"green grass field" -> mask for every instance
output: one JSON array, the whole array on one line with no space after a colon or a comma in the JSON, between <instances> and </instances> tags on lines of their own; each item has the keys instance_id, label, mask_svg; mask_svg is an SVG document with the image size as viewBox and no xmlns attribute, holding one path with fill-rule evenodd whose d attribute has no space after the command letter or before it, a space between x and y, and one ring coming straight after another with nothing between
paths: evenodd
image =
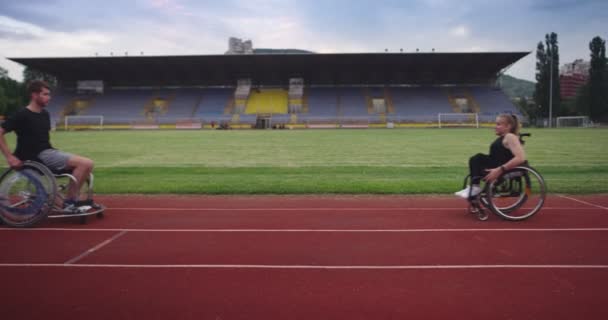
<instances>
[{"instance_id":1,"label":"green grass field","mask_svg":"<svg viewBox=\"0 0 608 320\"><path fill-rule=\"evenodd\" d=\"M493 129L370 129L364 130L200 131L105 131L58 132L51 134L54 147L93 158L96 163L96 193L178 193L231 194L374 193L399 194L450 193L460 189L468 168L468 158L477 152L487 153L490 144L495 138ZM608 129L531 129L523 131L532 133L525 146L530 163L542 173L548 183L549 191L555 193L608 193ZM9 134L7 140L14 147L14 134Z\"/></svg>"}]
</instances>

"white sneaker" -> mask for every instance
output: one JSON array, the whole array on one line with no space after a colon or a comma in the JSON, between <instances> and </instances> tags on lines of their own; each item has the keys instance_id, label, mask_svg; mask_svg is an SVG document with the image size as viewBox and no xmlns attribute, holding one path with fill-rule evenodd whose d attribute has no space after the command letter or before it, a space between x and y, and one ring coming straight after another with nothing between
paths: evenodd
<instances>
[{"instance_id":1,"label":"white sneaker","mask_svg":"<svg viewBox=\"0 0 608 320\"><path fill-rule=\"evenodd\" d=\"M459 196L457 197L462 197L466 198L468 197L469 189L470 191L470 186L468 186L464 189L454 193L454 195Z\"/></svg>"},{"instance_id":2,"label":"white sneaker","mask_svg":"<svg viewBox=\"0 0 608 320\"><path fill-rule=\"evenodd\" d=\"M471 196L476 196L481 193L482 190L481 187L477 186L474 186L472 187Z\"/></svg>"},{"instance_id":3,"label":"white sneaker","mask_svg":"<svg viewBox=\"0 0 608 320\"><path fill-rule=\"evenodd\" d=\"M469 198L469 192L471 197L476 196L481 192L481 188L478 186L473 186L471 191L471 186L467 186L466 188L462 190L455 193L455 195L462 198L467 199Z\"/></svg>"}]
</instances>

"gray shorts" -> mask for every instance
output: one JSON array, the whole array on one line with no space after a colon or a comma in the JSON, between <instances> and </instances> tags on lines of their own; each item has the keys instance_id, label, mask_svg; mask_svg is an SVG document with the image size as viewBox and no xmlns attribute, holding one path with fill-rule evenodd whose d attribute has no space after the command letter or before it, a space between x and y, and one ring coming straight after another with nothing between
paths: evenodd
<instances>
[{"instance_id":1,"label":"gray shorts","mask_svg":"<svg viewBox=\"0 0 608 320\"><path fill-rule=\"evenodd\" d=\"M39 153L38 157L42 162L46 166L52 171L61 171L66 169L68 165L69 158L73 156L72 154L58 150L54 149L47 149Z\"/></svg>"}]
</instances>

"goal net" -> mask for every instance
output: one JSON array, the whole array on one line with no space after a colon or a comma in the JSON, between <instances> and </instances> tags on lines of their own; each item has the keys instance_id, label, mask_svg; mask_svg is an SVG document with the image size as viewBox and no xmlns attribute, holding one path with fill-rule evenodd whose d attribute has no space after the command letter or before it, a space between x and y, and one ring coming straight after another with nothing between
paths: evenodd
<instances>
[{"instance_id":1,"label":"goal net","mask_svg":"<svg viewBox=\"0 0 608 320\"><path fill-rule=\"evenodd\" d=\"M563 117L557 117L556 120L556 127L560 128L561 127L590 127L591 123L588 117L586 116L567 116Z\"/></svg>"},{"instance_id":2,"label":"goal net","mask_svg":"<svg viewBox=\"0 0 608 320\"><path fill-rule=\"evenodd\" d=\"M477 113L438 113L438 128L447 127L472 127L479 128L479 118Z\"/></svg>"},{"instance_id":3,"label":"goal net","mask_svg":"<svg viewBox=\"0 0 608 320\"><path fill-rule=\"evenodd\" d=\"M103 130L104 116L100 115L77 115L73 116L65 116L64 121L64 130L81 130L92 129Z\"/></svg>"}]
</instances>

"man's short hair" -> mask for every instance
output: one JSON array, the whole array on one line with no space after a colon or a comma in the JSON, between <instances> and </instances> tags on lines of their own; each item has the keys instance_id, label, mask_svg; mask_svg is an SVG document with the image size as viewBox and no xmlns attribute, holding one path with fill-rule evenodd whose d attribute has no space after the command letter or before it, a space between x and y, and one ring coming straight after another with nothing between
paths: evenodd
<instances>
[{"instance_id":1,"label":"man's short hair","mask_svg":"<svg viewBox=\"0 0 608 320\"><path fill-rule=\"evenodd\" d=\"M27 91L29 96L33 93L40 93L44 87L50 91L50 87L48 83L42 80L33 80L28 84Z\"/></svg>"}]
</instances>

